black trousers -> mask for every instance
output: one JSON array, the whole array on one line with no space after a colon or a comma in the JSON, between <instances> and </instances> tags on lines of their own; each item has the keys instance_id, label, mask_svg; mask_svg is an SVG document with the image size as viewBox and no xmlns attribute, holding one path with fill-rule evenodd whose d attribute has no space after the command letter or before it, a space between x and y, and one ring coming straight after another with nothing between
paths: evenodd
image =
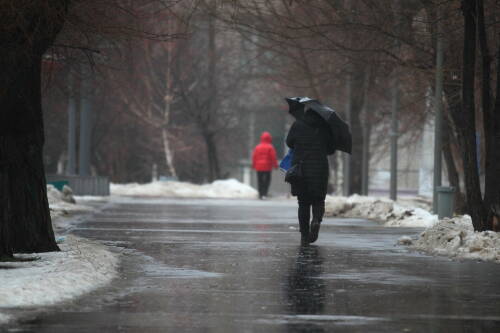
<instances>
[{"instance_id":1,"label":"black trousers","mask_svg":"<svg viewBox=\"0 0 500 333\"><path fill-rule=\"evenodd\" d=\"M257 175L258 187L259 197L267 196L271 180L271 171L257 171Z\"/></svg>"},{"instance_id":2,"label":"black trousers","mask_svg":"<svg viewBox=\"0 0 500 333\"><path fill-rule=\"evenodd\" d=\"M312 211L313 219L321 222L323 218L325 210L325 198L311 198L307 196L299 195L298 200L299 207L298 208L298 213L299 225L301 233L309 233L309 226L311 211L312 207Z\"/></svg>"}]
</instances>

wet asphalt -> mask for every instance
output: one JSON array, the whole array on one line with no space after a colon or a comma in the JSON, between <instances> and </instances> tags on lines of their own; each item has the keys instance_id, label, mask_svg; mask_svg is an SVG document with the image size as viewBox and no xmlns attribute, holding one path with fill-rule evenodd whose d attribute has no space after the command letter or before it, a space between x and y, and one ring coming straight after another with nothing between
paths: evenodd
<instances>
[{"instance_id":1,"label":"wet asphalt","mask_svg":"<svg viewBox=\"0 0 500 333\"><path fill-rule=\"evenodd\" d=\"M119 277L110 285L71 302L26 314L22 321L2 330L10 332L257 332L500 332L500 265L471 261L458 261L415 253L395 244L401 235L416 235L421 230L406 228L385 228L374 222L364 220L327 218L322 225L318 242L306 248L299 247L300 234L296 229L296 205L293 201L136 199L116 198L101 211L73 228L72 233L109 244L113 250L123 254Z\"/></svg>"}]
</instances>

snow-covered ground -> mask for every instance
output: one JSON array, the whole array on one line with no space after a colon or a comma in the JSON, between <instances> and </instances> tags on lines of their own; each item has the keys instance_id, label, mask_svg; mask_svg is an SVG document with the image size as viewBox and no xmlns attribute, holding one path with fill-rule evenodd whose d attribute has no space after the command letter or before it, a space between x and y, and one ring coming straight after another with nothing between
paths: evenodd
<instances>
[{"instance_id":1,"label":"snow-covered ground","mask_svg":"<svg viewBox=\"0 0 500 333\"><path fill-rule=\"evenodd\" d=\"M467 215L443 220L422 232L415 240L408 236L398 242L409 246L411 248L431 254L440 255L461 259L471 259L500 262L500 233L491 231L477 232L473 230L471 218Z\"/></svg>"},{"instance_id":2,"label":"snow-covered ground","mask_svg":"<svg viewBox=\"0 0 500 333\"><path fill-rule=\"evenodd\" d=\"M427 228L416 237L404 236L397 241L401 245L406 245L413 249L431 254L446 256L461 259L471 259L500 262L500 233L491 231L477 232L473 230L472 222L469 216L459 216L449 219L438 220L437 215L431 214L428 210L431 206L422 198L408 198L395 202L389 199L354 195L349 197L327 197L326 204L326 216L333 216L370 219L378 221L389 227L422 227Z\"/></svg>"},{"instance_id":3,"label":"snow-covered ground","mask_svg":"<svg viewBox=\"0 0 500 333\"><path fill-rule=\"evenodd\" d=\"M186 198L257 198L257 190L234 179L227 180L217 180L210 184L198 185L184 182L170 181L160 181L144 184L133 183L127 184L111 184L111 192L113 195L134 196L148 196L163 197Z\"/></svg>"},{"instance_id":4,"label":"snow-covered ground","mask_svg":"<svg viewBox=\"0 0 500 333\"><path fill-rule=\"evenodd\" d=\"M49 203L50 212L53 222L57 222L58 219L71 213L80 212L90 212L94 210L92 207L85 205L77 204L71 190L68 186L64 185L63 191L60 191L52 185L47 185L47 195Z\"/></svg>"},{"instance_id":5,"label":"snow-covered ground","mask_svg":"<svg viewBox=\"0 0 500 333\"><path fill-rule=\"evenodd\" d=\"M27 307L49 305L76 297L104 285L113 279L117 274L118 259L117 255L112 253L103 245L81 238L69 234L60 246L62 252L40 253L33 255L17 255L18 258L27 258L37 257L36 261L12 262L3 262L0 271L0 308L19 307ZM8 319L5 314L0 313L0 321Z\"/></svg>"},{"instance_id":6,"label":"snow-covered ground","mask_svg":"<svg viewBox=\"0 0 500 333\"><path fill-rule=\"evenodd\" d=\"M111 252L105 246L89 240L71 235L55 237L63 242L59 244L60 252L41 253L26 255L16 255L17 258L33 258L37 260L29 261L2 262L0 269L0 324L7 322L13 318L7 313L2 313L2 309L17 307L33 307L53 304L73 298L100 287L106 284L117 276L117 267L119 263L119 256ZM84 205L76 204L70 189L66 187L62 192L48 184L47 191L51 216L55 230L61 225L66 223L74 214L91 212L94 208Z\"/></svg>"},{"instance_id":7,"label":"snow-covered ground","mask_svg":"<svg viewBox=\"0 0 500 333\"><path fill-rule=\"evenodd\" d=\"M9 316L5 314L0 313L0 325L9 321L10 320L10 316Z\"/></svg>"},{"instance_id":8,"label":"snow-covered ground","mask_svg":"<svg viewBox=\"0 0 500 333\"><path fill-rule=\"evenodd\" d=\"M423 203L418 204L421 200L411 200L407 199L401 202L395 202L390 199L355 195L349 197L333 196L327 196L325 208L326 208L325 216L330 216L359 218L363 218L375 220L381 222L386 226L395 227L429 227L438 222L437 216L430 213L426 210L416 206L420 205L425 207Z\"/></svg>"}]
</instances>

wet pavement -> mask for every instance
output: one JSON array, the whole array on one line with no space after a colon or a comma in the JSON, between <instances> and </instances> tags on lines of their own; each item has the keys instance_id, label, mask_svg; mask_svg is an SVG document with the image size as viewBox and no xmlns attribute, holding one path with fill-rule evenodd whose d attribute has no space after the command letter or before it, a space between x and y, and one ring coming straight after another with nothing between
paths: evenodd
<instances>
[{"instance_id":1,"label":"wet pavement","mask_svg":"<svg viewBox=\"0 0 500 333\"><path fill-rule=\"evenodd\" d=\"M415 235L420 229L398 228L385 228L373 222L351 219L325 219L318 242L305 249L299 246L300 235L296 228L296 203L288 201L126 199L117 199L105 209L74 229L75 234L104 242L123 254L121 276L110 285L74 301L26 315L23 321L4 330L12 332L342 332L500 332L500 264L458 261L415 253L395 244L400 235Z\"/></svg>"}]
</instances>

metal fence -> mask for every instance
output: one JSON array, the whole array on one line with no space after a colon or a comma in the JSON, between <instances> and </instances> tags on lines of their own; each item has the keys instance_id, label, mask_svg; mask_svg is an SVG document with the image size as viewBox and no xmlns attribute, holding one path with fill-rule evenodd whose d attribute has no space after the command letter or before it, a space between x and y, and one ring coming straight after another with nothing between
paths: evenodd
<instances>
[{"instance_id":1,"label":"metal fence","mask_svg":"<svg viewBox=\"0 0 500 333\"><path fill-rule=\"evenodd\" d=\"M99 176L88 176L66 175L46 175L47 182L64 181L68 181L68 185L73 190L73 194L78 195L85 195L106 196L110 195L110 186L109 181L107 177Z\"/></svg>"}]
</instances>

